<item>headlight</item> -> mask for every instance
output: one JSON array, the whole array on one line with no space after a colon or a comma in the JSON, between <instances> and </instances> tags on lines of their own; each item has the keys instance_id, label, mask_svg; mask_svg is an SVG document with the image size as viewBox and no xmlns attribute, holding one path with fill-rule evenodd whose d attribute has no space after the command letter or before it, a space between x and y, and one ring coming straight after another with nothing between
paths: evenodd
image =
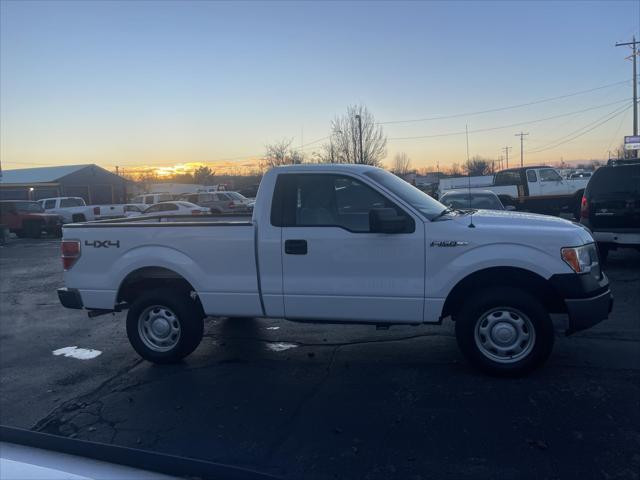
<instances>
[{"instance_id":1,"label":"headlight","mask_svg":"<svg viewBox=\"0 0 640 480\"><path fill-rule=\"evenodd\" d=\"M591 243L577 247L565 247L561 249L561 255L563 260L577 273L588 273L593 272L596 276L600 277L600 270L597 250L595 244Z\"/></svg>"}]
</instances>

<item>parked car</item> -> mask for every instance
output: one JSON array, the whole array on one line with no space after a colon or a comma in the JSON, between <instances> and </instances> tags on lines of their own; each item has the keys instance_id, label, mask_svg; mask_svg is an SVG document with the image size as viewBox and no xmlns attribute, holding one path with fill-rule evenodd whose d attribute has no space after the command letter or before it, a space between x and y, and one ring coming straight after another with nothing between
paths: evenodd
<instances>
[{"instance_id":1,"label":"parked car","mask_svg":"<svg viewBox=\"0 0 640 480\"><path fill-rule=\"evenodd\" d=\"M138 216L144 212L149 205L143 204L114 204L110 205L97 205L92 207L95 220L102 220L120 218Z\"/></svg>"},{"instance_id":2,"label":"parked car","mask_svg":"<svg viewBox=\"0 0 640 480\"><path fill-rule=\"evenodd\" d=\"M157 193L152 193L139 195L131 199L131 204L140 204L151 205L162 202L174 200L174 195L170 193L166 192L161 192Z\"/></svg>"},{"instance_id":3,"label":"parked car","mask_svg":"<svg viewBox=\"0 0 640 480\"><path fill-rule=\"evenodd\" d=\"M59 215L45 213L40 204L34 201L12 200L0 201L0 224L7 226L10 232L14 233L19 237L39 238L43 232L60 237L62 232L62 219Z\"/></svg>"},{"instance_id":4,"label":"parked car","mask_svg":"<svg viewBox=\"0 0 640 480\"><path fill-rule=\"evenodd\" d=\"M249 213L249 208L242 201L230 195L230 192L213 192L209 193L200 193L186 194L181 196L181 199L203 207L208 207L213 214L234 213Z\"/></svg>"},{"instance_id":5,"label":"parked car","mask_svg":"<svg viewBox=\"0 0 640 480\"><path fill-rule=\"evenodd\" d=\"M146 209L143 214L145 216L162 216L185 215L202 215L210 213L210 208L202 207L186 201L172 201L170 202L162 202L151 206Z\"/></svg>"},{"instance_id":6,"label":"parked car","mask_svg":"<svg viewBox=\"0 0 640 480\"><path fill-rule=\"evenodd\" d=\"M460 210L471 209L505 210L504 206L497 195L494 192L486 190L477 190L452 190L445 192L440 200L441 203L451 208ZM515 207L510 205L508 210L515 210Z\"/></svg>"},{"instance_id":7,"label":"parked car","mask_svg":"<svg viewBox=\"0 0 640 480\"><path fill-rule=\"evenodd\" d=\"M145 204L130 203L124 205L124 217L134 217L142 215L150 206Z\"/></svg>"},{"instance_id":8,"label":"parked car","mask_svg":"<svg viewBox=\"0 0 640 480\"><path fill-rule=\"evenodd\" d=\"M451 210L388 171L365 165L293 165L272 169L264 176L251 222L230 222L208 217L206 222L165 222L162 227L130 221L66 226L62 246L66 287L57 291L61 302L67 308L85 308L98 314L128 309L126 329L132 346L145 359L159 363L176 362L193 352L202 339L204 316L287 318L296 321L322 323L363 323L385 328L400 324L437 324L449 316L454 320L458 345L473 366L497 375L522 375L540 366L549 356L555 339L553 317L567 333L585 329L607 318L613 304L608 279L600 269L596 247L588 229L564 219L526 213L510 216L484 209L473 214Z\"/></svg>"},{"instance_id":9,"label":"parked car","mask_svg":"<svg viewBox=\"0 0 640 480\"><path fill-rule=\"evenodd\" d=\"M38 202L47 213L53 213L61 216L63 223L70 223L83 222L95 220L97 211L99 213L99 207L87 206L83 198L79 197L56 197L54 198L47 198L38 200Z\"/></svg>"},{"instance_id":10,"label":"parked car","mask_svg":"<svg viewBox=\"0 0 640 480\"><path fill-rule=\"evenodd\" d=\"M588 180L587 178L567 180L563 179L559 172L554 168L546 166L531 166L527 167L507 169L496 173L490 185L472 185L471 189L489 190L495 192L505 206L512 205L518 210L549 214L558 214L562 211L567 211L573 214L577 221L580 214L580 202ZM442 181L439 190L439 198L445 193L446 182Z\"/></svg>"},{"instance_id":11,"label":"parked car","mask_svg":"<svg viewBox=\"0 0 640 480\"><path fill-rule=\"evenodd\" d=\"M255 204L255 199L250 199L241 194L241 193L233 191L226 192L226 194L231 197L234 201L240 202L241 204L246 206L249 210L251 213L253 210L253 208Z\"/></svg>"},{"instance_id":12,"label":"parked car","mask_svg":"<svg viewBox=\"0 0 640 480\"><path fill-rule=\"evenodd\" d=\"M634 164L624 164L602 167L596 170L590 180L582 199L581 210L581 223L591 230L594 238L598 243L601 259L606 259L609 251L624 247L640 249L640 163Z\"/></svg>"}]
</instances>

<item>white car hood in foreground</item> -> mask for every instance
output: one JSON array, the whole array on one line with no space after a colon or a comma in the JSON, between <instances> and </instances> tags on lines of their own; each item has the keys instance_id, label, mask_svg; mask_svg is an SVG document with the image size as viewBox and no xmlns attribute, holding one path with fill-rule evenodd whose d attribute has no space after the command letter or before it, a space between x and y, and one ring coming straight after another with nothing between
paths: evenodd
<instances>
[{"instance_id":1,"label":"white car hood in foreground","mask_svg":"<svg viewBox=\"0 0 640 480\"><path fill-rule=\"evenodd\" d=\"M594 242L593 238L587 229L581 225L558 217L522 212L490 210L479 210L471 215L462 215L454 218L455 222L466 225L473 224L479 231L484 231L488 237L499 237L513 239L516 235L522 243L538 244L540 239L544 239L545 243L555 240L561 246L576 246Z\"/></svg>"}]
</instances>

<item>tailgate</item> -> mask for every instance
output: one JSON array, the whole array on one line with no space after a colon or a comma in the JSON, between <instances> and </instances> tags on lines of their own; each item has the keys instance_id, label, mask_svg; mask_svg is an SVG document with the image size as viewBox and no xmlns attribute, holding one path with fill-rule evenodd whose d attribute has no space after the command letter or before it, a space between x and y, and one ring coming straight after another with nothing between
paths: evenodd
<instances>
[{"instance_id":1,"label":"tailgate","mask_svg":"<svg viewBox=\"0 0 640 480\"><path fill-rule=\"evenodd\" d=\"M640 229L640 192L623 192L614 192L597 194L591 199L589 207L589 219L592 230L627 229Z\"/></svg>"}]
</instances>

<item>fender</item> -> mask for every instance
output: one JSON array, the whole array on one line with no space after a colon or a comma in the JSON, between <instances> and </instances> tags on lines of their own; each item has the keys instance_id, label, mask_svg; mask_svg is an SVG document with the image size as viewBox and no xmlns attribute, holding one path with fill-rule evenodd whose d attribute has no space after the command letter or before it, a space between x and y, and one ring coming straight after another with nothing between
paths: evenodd
<instances>
[{"instance_id":1,"label":"fender","mask_svg":"<svg viewBox=\"0 0 640 480\"><path fill-rule=\"evenodd\" d=\"M164 246L154 245L136 247L128 251L118 259L112 267L109 276L109 284L118 286L118 291L122 283L128 275L136 270L147 267L159 267L174 271L181 276L192 285L197 292L203 291L203 283L204 273L198 264L188 256L182 252L176 249Z\"/></svg>"},{"instance_id":2,"label":"fender","mask_svg":"<svg viewBox=\"0 0 640 480\"><path fill-rule=\"evenodd\" d=\"M560 251L556 259L543 245L538 248L526 245L507 243L494 244L475 246L471 245L454 258L438 262L436 258L427 263L431 268L428 275L430 279L427 285L427 298L439 298L444 300L459 281L471 274L478 271L493 267L514 267L530 271L545 279L549 279L554 273L572 273L570 267L560 260Z\"/></svg>"}]
</instances>

